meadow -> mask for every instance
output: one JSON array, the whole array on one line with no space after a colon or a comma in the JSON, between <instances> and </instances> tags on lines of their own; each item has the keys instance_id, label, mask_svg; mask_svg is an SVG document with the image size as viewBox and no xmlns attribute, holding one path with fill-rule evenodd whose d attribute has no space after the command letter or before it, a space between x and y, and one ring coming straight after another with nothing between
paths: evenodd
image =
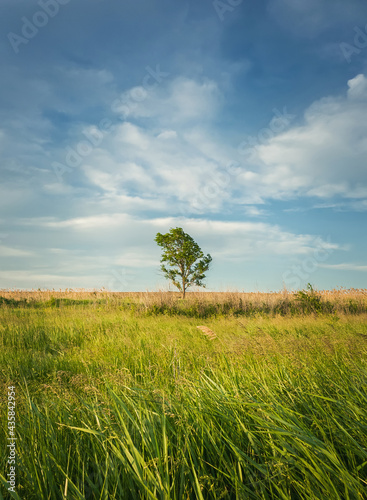
<instances>
[{"instance_id":1,"label":"meadow","mask_svg":"<svg viewBox=\"0 0 367 500\"><path fill-rule=\"evenodd\" d=\"M0 343L1 417L0 498L19 498L23 500L57 499L326 499L367 499L367 290L340 290L316 292L310 288L297 293L189 292L185 301L173 292L115 293L104 291L0 291ZM9 386L15 386L16 414L16 494L7 491L7 395Z\"/></svg>"}]
</instances>

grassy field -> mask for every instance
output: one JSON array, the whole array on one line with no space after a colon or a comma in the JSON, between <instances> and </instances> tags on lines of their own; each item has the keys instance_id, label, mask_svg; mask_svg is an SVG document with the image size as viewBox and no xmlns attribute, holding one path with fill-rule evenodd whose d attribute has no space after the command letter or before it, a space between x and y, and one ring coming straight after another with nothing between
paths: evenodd
<instances>
[{"instance_id":1,"label":"grassy field","mask_svg":"<svg viewBox=\"0 0 367 500\"><path fill-rule=\"evenodd\" d=\"M367 499L367 294L365 290L346 290L316 293L311 290L298 294L192 293L183 301L174 293L114 294L102 290L97 292L66 291L0 292L0 343L1 413L0 498L19 498L26 500L59 499ZM16 494L7 492L7 386L14 386L16 395Z\"/></svg>"}]
</instances>

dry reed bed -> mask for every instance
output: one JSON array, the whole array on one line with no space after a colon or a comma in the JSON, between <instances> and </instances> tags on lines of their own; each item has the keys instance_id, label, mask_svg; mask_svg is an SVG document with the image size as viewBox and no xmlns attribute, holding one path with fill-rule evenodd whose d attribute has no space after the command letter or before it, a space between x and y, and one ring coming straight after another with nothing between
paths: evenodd
<instances>
[{"instance_id":1,"label":"dry reed bed","mask_svg":"<svg viewBox=\"0 0 367 500\"><path fill-rule=\"evenodd\" d=\"M181 292L162 291L128 292L111 292L103 288L98 290L77 289L41 290L33 290L0 289L0 296L9 299L20 300L24 299L38 301L47 301L52 299L65 298L75 300L92 300L107 299L113 302L126 301L135 301L143 304L147 306L156 305L164 305L168 306L176 304L181 298ZM230 303L235 306L239 306L243 303L251 303L255 305L261 305L265 304L271 307L283 300L293 300L295 297L295 292L283 290L278 292L250 292L228 291L221 292L191 291L187 293L185 301L186 305L193 304L217 304ZM315 292L320 296L322 300L327 300L331 302L336 302L352 300L356 300L360 302L367 303L367 289L342 289L322 290Z\"/></svg>"}]
</instances>

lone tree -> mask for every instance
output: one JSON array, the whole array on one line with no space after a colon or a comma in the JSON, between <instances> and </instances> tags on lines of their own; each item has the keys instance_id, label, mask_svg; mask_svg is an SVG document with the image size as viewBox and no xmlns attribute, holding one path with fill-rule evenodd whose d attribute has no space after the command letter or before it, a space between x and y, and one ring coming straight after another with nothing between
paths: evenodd
<instances>
[{"instance_id":1,"label":"lone tree","mask_svg":"<svg viewBox=\"0 0 367 500\"><path fill-rule=\"evenodd\" d=\"M170 280L182 293L184 299L187 288L193 285L205 287L202 281L205 277L205 273L209 268L212 258L209 254L205 256L199 246L190 235L184 232L182 228L171 228L169 232L165 234L157 233L155 240L159 246L163 247L163 254L160 263L167 263L171 268L167 268L164 264L161 265L161 269L164 273L166 278Z\"/></svg>"}]
</instances>

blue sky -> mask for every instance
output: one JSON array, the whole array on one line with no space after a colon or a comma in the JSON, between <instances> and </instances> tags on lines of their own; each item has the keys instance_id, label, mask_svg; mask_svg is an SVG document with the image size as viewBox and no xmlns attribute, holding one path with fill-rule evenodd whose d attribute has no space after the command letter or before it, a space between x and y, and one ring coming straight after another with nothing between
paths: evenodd
<instances>
[{"instance_id":1,"label":"blue sky","mask_svg":"<svg viewBox=\"0 0 367 500\"><path fill-rule=\"evenodd\" d=\"M172 227L183 227L214 260L206 280L208 290L274 290L303 288L309 281L319 290L340 287L367 288L366 232L367 198L367 3L363 0L258 0L189 1L147 0L3 0L0 21L0 211L0 288L107 288L113 290L152 290L169 287L159 270L160 249L153 240L157 232L166 232Z\"/></svg>"}]
</instances>

